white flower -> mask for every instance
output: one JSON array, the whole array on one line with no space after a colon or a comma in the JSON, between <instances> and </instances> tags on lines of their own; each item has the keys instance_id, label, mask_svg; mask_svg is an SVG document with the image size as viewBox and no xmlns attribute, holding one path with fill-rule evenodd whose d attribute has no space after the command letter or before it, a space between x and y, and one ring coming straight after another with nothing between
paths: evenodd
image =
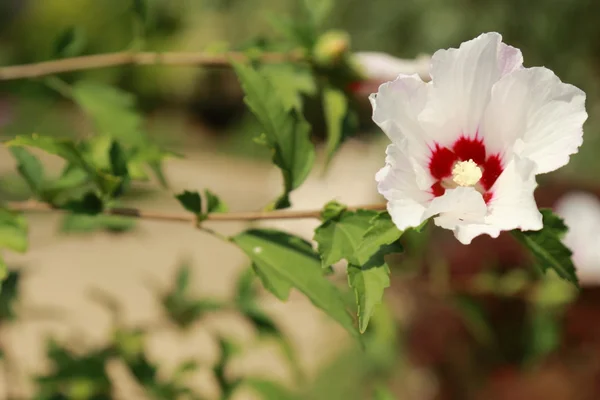
<instances>
[{"instance_id":1,"label":"white flower","mask_svg":"<svg viewBox=\"0 0 600 400\"><path fill-rule=\"evenodd\" d=\"M566 246L573 252L573 261L576 267L578 277L582 285L589 284L600 284L600 200L592 194L581 192L574 192L563 196L557 203L555 207L557 214L561 216L564 220L569 229L563 241Z\"/></svg>"},{"instance_id":2,"label":"white flower","mask_svg":"<svg viewBox=\"0 0 600 400\"><path fill-rule=\"evenodd\" d=\"M570 155L576 153L582 142L582 125L587 118L584 93L574 86L562 83L550 70L542 67L523 68L521 51L502 43L499 33L487 33L462 44L459 49L439 50L432 56L431 71L432 82L425 83L416 75L400 75L396 80L381 85L377 94L372 94L373 118L392 141L387 150L386 166L377 173L378 190L388 201L388 210L399 229L417 226L433 215L436 225L452 230L459 241L468 245L474 237L484 234L496 237L505 229L538 230L542 228L542 219L533 196L536 185L536 175L552 171L568 163Z\"/></svg>"},{"instance_id":3,"label":"white flower","mask_svg":"<svg viewBox=\"0 0 600 400\"><path fill-rule=\"evenodd\" d=\"M395 79L400 74L418 74L423 80L429 80L429 72L431 57L427 55L421 55L414 59L403 59L397 58L389 54L381 52L358 52L353 54L355 60L367 78L372 80L384 82Z\"/></svg>"}]
</instances>

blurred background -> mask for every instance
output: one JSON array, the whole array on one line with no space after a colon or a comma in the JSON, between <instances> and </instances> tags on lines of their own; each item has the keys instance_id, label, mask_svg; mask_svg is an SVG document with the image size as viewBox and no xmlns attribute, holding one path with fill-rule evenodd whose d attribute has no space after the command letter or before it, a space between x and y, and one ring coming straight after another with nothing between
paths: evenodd
<instances>
[{"instance_id":1,"label":"blurred background","mask_svg":"<svg viewBox=\"0 0 600 400\"><path fill-rule=\"evenodd\" d=\"M595 285L600 279L600 257L576 257L587 271L580 294L553 276L540 277L512 237L477 238L471 246L462 246L446 232L430 228L422 235L405 235L406 253L394 261L392 284L366 335L364 350L297 292L284 304L262 290L247 276L248 261L241 252L184 224L132 221L116 217L72 217L32 214L30 220L30 250L24 255L6 254L11 271L0 298L0 399L169 399L174 398L233 399L596 399L600 393L600 292ZM586 92L588 113L583 146L564 169L541 177L537 195L540 206L556 207L570 194L583 192L589 197L579 221L600 213L600 161L597 156L600 146L600 2L593 0L336 0L319 29L347 31L351 51L379 51L408 60L453 46L487 31L501 32L505 42L522 50L526 67L543 65ZM160 189L160 174L134 186L124 201L141 208L173 210L179 207L171 195L185 189L212 189L234 210L258 210L280 192L280 173L271 165L269 152L253 141L258 124L247 112L236 77L229 68L186 66L121 66L60 74L62 82L92 81L131 93L148 135L161 146L185 157L168 159L163 166L168 189ZM46 61L60 57L132 50L218 53L253 49L275 49L284 36L276 21L304 19L300 0L148 0L144 23L135 21L130 0L0 0L0 66ZM294 209L319 208L332 199L351 205L381 202L372 177L383 164L387 139L370 121L370 109L364 93L352 93L357 119L355 132L342 145L326 173L322 173L322 153L310 179L291 196ZM93 135L89 119L48 80L0 80L0 133L3 139L34 133L78 138ZM15 162L4 148L0 160L0 200L25 200L30 193L15 171ZM307 95L303 109L313 127L314 140L321 152L326 129L319 100ZM280 221L262 224L310 238L319 221ZM579 247L598 249L600 222L578 238ZM244 229L242 222L210 225L227 235ZM77 29L68 47L57 54L57 42L70 29ZM59 170L59 160L38 154L50 169Z\"/></svg>"}]
</instances>

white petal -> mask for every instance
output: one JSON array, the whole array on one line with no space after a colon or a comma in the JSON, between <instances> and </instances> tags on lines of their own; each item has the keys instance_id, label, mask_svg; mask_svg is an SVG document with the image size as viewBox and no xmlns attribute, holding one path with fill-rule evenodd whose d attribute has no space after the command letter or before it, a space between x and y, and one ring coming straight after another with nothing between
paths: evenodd
<instances>
[{"instance_id":1,"label":"white petal","mask_svg":"<svg viewBox=\"0 0 600 400\"><path fill-rule=\"evenodd\" d=\"M424 107L430 85L426 84L416 75L409 76L401 75L396 80L384 84L380 86L377 94L372 94L369 98L373 108L373 120L383 130L393 143L398 144L406 141L415 149L410 153L414 156L420 156L424 164L429 153L427 147L425 134L418 120L418 116Z\"/></svg>"},{"instance_id":2,"label":"white petal","mask_svg":"<svg viewBox=\"0 0 600 400\"><path fill-rule=\"evenodd\" d=\"M429 70L431 57L423 55L413 59L401 59L382 52L357 52L354 55L356 61L363 70L366 76L370 79L384 81L390 81L395 79L401 74L405 75L418 74L424 80L429 80Z\"/></svg>"},{"instance_id":3,"label":"white petal","mask_svg":"<svg viewBox=\"0 0 600 400\"><path fill-rule=\"evenodd\" d=\"M555 208L558 215L564 218L565 223L569 229L564 238L564 244L571 249L578 276L582 285L589 284L600 284L600 200L595 196L591 194L583 192L575 192L563 196L557 203Z\"/></svg>"},{"instance_id":4,"label":"white petal","mask_svg":"<svg viewBox=\"0 0 600 400\"><path fill-rule=\"evenodd\" d=\"M516 49L501 43L502 37L497 33L489 33L481 35L475 39L462 43L459 49L438 50L432 57L432 68L431 72L433 87L429 94L430 100L420 118L427 128L430 136L436 136L436 140L443 145L447 145L461 134L472 137L476 135L485 109L489 100L492 86L505 74L521 67L522 63L521 53Z\"/></svg>"},{"instance_id":5,"label":"white petal","mask_svg":"<svg viewBox=\"0 0 600 400\"><path fill-rule=\"evenodd\" d=\"M424 219L438 215L434 220L435 224L443 228L453 230L458 240L465 244L469 244L470 240L459 233L466 226L475 226L483 224L487 209L486 205L481 194L471 187L459 187L454 189L446 190L445 194L432 200L428 208L423 215Z\"/></svg>"},{"instance_id":6,"label":"white petal","mask_svg":"<svg viewBox=\"0 0 600 400\"><path fill-rule=\"evenodd\" d=\"M535 164L527 159L514 159L509 162L491 189L493 196L488 203L488 214L485 219L486 224L491 225L501 230L511 230L515 229L528 230L539 230L543 228L542 217L539 211L534 198L534 191L537 186L535 178Z\"/></svg>"},{"instance_id":7,"label":"white petal","mask_svg":"<svg viewBox=\"0 0 600 400\"><path fill-rule=\"evenodd\" d=\"M394 223L402 230L420 225L425 219L423 216L427 204L433 196L419 188L417 184L417 177L414 169L407 155L403 153L401 147L391 143L386 150L387 155L386 160L387 165L377 173L376 178L378 185L378 190L388 201L388 210Z\"/></svg>"},{"instance_id":8,"label":"white petal","mask_svg":"<svg viewBox=\"0 0 600 400\"><path fill-rule=\"evenodd\" d=\"M585 93L572 85L562 83L551 70L541 67L514 71L500 80L492 89L492 96L482 124L482 132L487 147L493 152L500 152L511 158L513 152L522 157L530 158L536 165L536 173L543 173L555 170L568 163L570 155L576 153L582 142L582 126L587 118L585 107Z\"/></svg>"}]
</instances>

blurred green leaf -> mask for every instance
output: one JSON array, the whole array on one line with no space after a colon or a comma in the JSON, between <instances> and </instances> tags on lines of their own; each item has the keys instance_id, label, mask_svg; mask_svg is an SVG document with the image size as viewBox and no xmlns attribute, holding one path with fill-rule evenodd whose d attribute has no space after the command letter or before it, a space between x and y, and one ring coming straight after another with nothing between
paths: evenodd
<instances>
[{"instance_id":1,"label":"blurred green leaf","mask_svg":"<svg viewBox=\"0 0 600 400\"><path fill-rule=\"evenodd\" d=\"M373 398L373 400L395 400L396 398L391 391L383 386L379 385L376 389Z\"/></svg>"},{"instance_id":2,"label":"blurred green leaf","mask_svg":"<svg viewBox=\"0 0 600 400\"><path fill-rule=\"evenodd\" d=\"M288 389L282 385L278 383L270 381L254 378L249 378L244 381L243 385L250 388L256 393L260 395L263 400L299 400L299 396L295 395Z\"/></svg>"},{"instance_id":3,"label":"blurred green leaf","mask_svg":"<svg viewBox=\"0 0 600 400\"><path fill-rule=\"evenodd\" d=\"M230 398L235 390L241 382L240 378L232 380L228 378L225 372L226 366L239 351L239 350L235 343L222 337L218 337L220 352L220 356L217 362L213 367L213 372L221 391L221 399L225 400Z\"/></svg>"},{"instance_id":4,"label":"blurred green leaf","mask_svg":"<svg viewBox=\"0 0 600 400\"><path fill-rule=\"evenodd\" d=\"M297 237L276 230L258 229L252 229L234 236L231 240L241 248L252 261L258 274L266 288L282 300L286 300L292 287L296 288L310 299L313 304L324 311L356 337L357 333L352 320L345 307L345 303L338 289L323 276L324 271L321 267L318 255L314 251L309 243Z\"/></svg>"},{"instance_id":5,"label":"blurred green leaf","mask_svg":"<svg viewBox=\"0 0 600 400\"><path fill-rule=\"evenodd\" d=\"M578 287L579 284L574 265L571 258L572 252L560 241L568 229L563 220L551 211L544 208L541 212L543 216L543 229L539 231L530 231L524 232L517 230L512 231L514 236L526 247L529 249L535 258L540 269L545 272L548 269L553 269L561 278L570 282Z\"/></svg>"},{"instance_id":6,"label":"blurred green leaf","mask_svg":"<svg viewBox=\"0 0 600 400\"><path fill-rule=\"evenodd\" d=\"M126 145L137 145L144 144L147 139L142 131L142 118L135 109L135 99L133 95L114 87L100 83L91 81L82 80L74 84L72 89L74 101L90 116L94 123L99 134L111 136Z\"/></svg>"},{"instance_id":7,"label":"blurred green leaf","mask_svg":"<svg viewBox=\"0 0 600 400\"><path fill-rule=\"evenodd\" d=\"M76 26L71 26L62 31L60 35L57 38L54 44L53 58L62 58L75 57L81 55L87 43L86 37L82 29Z\"/></svg>"},{"instance_id":8,"label":"blurred green leaf","mask_svg":"<svg viewBox=\"0 0 600 400\"><path fill-rule=\"evenodd\" d=\"M245 102L260 122L265 132L264 137L264 144L273 151L273 161L281 170L284 181L284 192L273 204L273 208L285 208L290 206L289 193L300 186L307 177L311 170L315 159L315 150L310 138L310 126L303 116L296 111L286 108L284 101L279 97L271 82L265 77L249 66L234 62L233 65L245 93Z\"/></svg>"},{"instance_id":9,"label":"blurred green leaf","mask_svg":"<svg viewBox=\"0 0 600 400\"><path fill-rule=\"evenodd\" d=\"M26 219L20 214L4 209L0 208L0 248L4 248L19 252L25 252L28 247L28 231Z\"/></svg>"},{"instance_id":10,"label":"blurred green leaf","mask_svg":"<svg viewBox=\"0 0 600 400\"><path fill-rule=\"evenodd\" d=\"M17 271L8 271L8 274L0 284L1 288L0 293L0 322L14 320L17 316L14 307L19 298L20 291L21 273Z\"/></svg>"},{"instance_id":11,"label":"blurred green leaf","mask_svg":"<svg viewBox=\"0 0 600 400\"><path fill-rule=\"evenodd\" d=\"M561 341L562 328L557 314L555 310L538 307L533 307L530 313L529 319L528 340L527 357L528 361L534 363L541 360L557 348Z\"/></svg>"},{"instance_id":12,"label":"blurred green leaf","mask_svg":"<svg viewBox=\"0 0 600 400\"><path fill-rule=\"evenodd\" d=\"M285 109L293 109L300 113L303 111L303 95L310 96L316 94L317 90L316 82L311 70L307 67L304 67L292 64L265 64L260 67L260 74L266 78L277 92L277 95L284 105Z\"/></svg>"},{"instance_id":13,"label":"blurred green leaf","mask_svg":"<svg viewBox=\"0 0 600 400\"><path fill-rule=\"evenodd\" d=\"M112 194L119 186L121 179L103 172L91 163L83 156L74 142L68 139L58 139L35 134L28 136L19 136L5 143L10 147L21 147L26 146L38 148L47 152L58 156L64 159L70 163L84 170L94 181L102 192L108 194Z\"/></svg>"},{"instance_id":14,"label":"blurred green leaf","mask_svg":"<svg viewBox=\"0 0 600 400\"><path fill-rule=\"evenodd\" d=\"M331 86L326 86L323 91L323 110L327 127L327 134L325 156L325 167L327 167L331 161L333 156L339 147L341 143L343 136L344 120L348 111L348 101L344 92Z\"/></svg>"},{"instance_id":15,"label":"blurred green leaf","mask_svg":"<svg viewBox=\"0 0 600 400\"><path fill-rule=\"evenodd\" d=\"M44 182L44 172L42 164L35 156L25 149L20 147L10 147L9 149L11 153L17 161L17 168L20 174L24 179L34 194L37 196L41 195Z\"/></svg>"},{"instance_id":16,"label":"blurred green leaf","mask_svg":"<svg viewBox=\"0 0 600 400\"><path fill-rule=\"evenodd\" d=\"M205 189L204 194L207 205L207 213L220 213L227 212L228 208L226 204L217 196L214 193L207 189Z\"/></svg>"},{"instance_id":17,"label":"blurred green leaf","mask_svg":"<svg viewBox=\"0 0 600 400\"><path fill-rule=\"evenodd\" d=\"M334 5L334 0L304 0L304 4L306 8L309 12L313 19L316 25L321 25L328 16L332 10Z\"/></svg>"},{"instance_id":18,"label":"blurred green leaf","mask_svg":"<svg viewBox=\"0 0 600 400\"><path fill-rule=\"evenodd\" d=\"M102 212L104 207L102 200L94 193L87 193L80 199L70 201L61 206L62 209L68 210L74 213L79 214L92 215L96 215Z\"/></svg>"},{"instance_id":19,"label":"blurred green leaf","mask_svg":"<svg viewBox=\"0 0 600 400\"><path fill-rule=\"evenodd\" d=\"M100 214L96 215L74 214L68 214L63 217L60 229L62 233L90 233L100 231L106 231L116 233L126 232L135 228L136 224L136 219L114 215L108 215Z\"/></svg>"},{"instance_id":20,"label":"blurred green leaf","mask_svg":"<svg viewBox=\"0 0 600 400\"><path fill-rule=\"evenodd\" d=\"M148 15L148 6L147 1L149 0L133 0L133 10L140 19L141 21L145 21Z\"/></svg>"},{"instance_id":21,"label":"blurred green leaf","mask_svg":"<svg viewBox=\"0 0 600 400\"><path fill-rule=\"evenodd\" d=\"M192 192L187 190L175 196L182 206L188 211L199 216L202 212L202 203L200 195L197 191Z\"/></svg>"}]
</instances>

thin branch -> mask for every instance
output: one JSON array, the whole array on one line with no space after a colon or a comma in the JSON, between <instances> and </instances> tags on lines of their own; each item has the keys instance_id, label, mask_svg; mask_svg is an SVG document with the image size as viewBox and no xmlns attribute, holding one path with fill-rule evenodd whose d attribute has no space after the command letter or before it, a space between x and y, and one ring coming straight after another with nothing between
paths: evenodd
<instances>
[{"instance_id":1,"label":"thin branch","mask_svg":"<svg viewBox=\"0 0 600 400\"><path fill-rule=\"evenodd\" d=\"M0 67L0 80L11 80L27 78L34 78L61 73L84 70L119 66L124 65L156 65L201 66L224 67L230 65L230 60L242 61L249 58L242 53L234 52L223 54L216 54L185 52L119 52L76 57L14 66ZM279 63L289 61L298 62L304 60L300 55L281 53L265 53L260 56L260 61L268 63Z\"/></svg>"},{"instance_id":2,"label":"thin branch","mask_svg":"<svg viewBox=\"0 0 600 400\"><path fill-rule=\"evenodd\" d=\"M268 220L293 219L318 219L321 215L321 210L276 210L274 211L236 212L209 214L206 219L210 221L245 221ZM142 210L134 208L120 208L111 208L104 211L105 215L115 215L150 220L195 223L196 219L195 215L188 213L173 213L150 210ZM28 201L24 202L12 202L7 206L12 210L26 212L42 212L65 211L54 207L49 204L35 201ZM381 211L386 209L386 204L372 204L363 206L351 207L349 210L363 209Z\"/></svg>"}]
</instances>

